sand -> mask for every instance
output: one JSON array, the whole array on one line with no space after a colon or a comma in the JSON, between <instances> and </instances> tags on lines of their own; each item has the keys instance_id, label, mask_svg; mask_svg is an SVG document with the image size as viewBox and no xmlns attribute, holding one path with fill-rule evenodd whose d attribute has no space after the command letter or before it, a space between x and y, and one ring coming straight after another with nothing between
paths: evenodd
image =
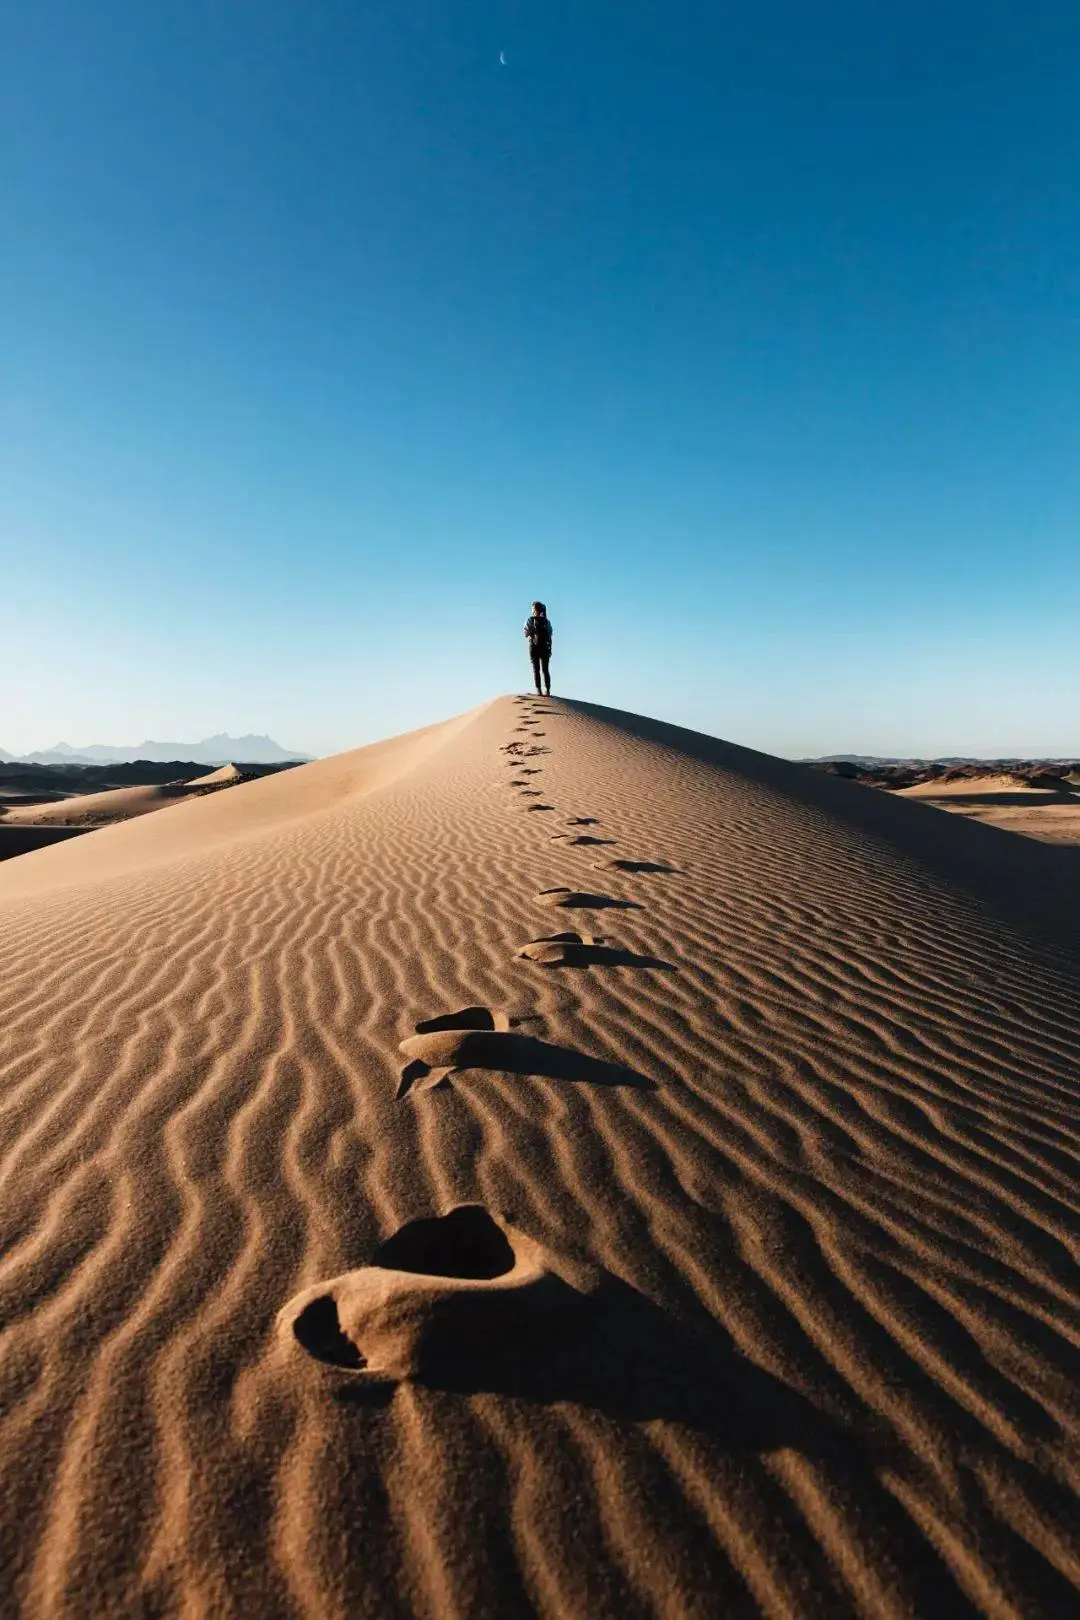
<instances>
[{"instance_id":1,"label":"sand","mask_svg":"<svg viewBox=\"0 0 1080 1620\"><path fill-rule=\"evenodd\" d=\"M8 1613L38 1616L865 1616L1066 1615L1078 1604L1080 929L1075 854L656 722L572 702L502 699L444 725L195 800L0 865L0 1586Z\"/></svg>"},{"instance_id":2,"label":"sand","mask_svg":"<svg viewBox=\"0 0 1080 1620\"><path fill-rule=\"evenodd\" d=\"M39 826L98 827L140 816L237 783L242 774L237 766L229 764L196 779L164 784L140 784L69 797L49 802L9 808L0 812L0 826Z\"/></svg>"},{"instance_id":3,"label":"sand","mask_svg":"<svg viewBox=\"0 0 1080 1620\"><path fill-rule=\"evenodd\" d=\"M896 796L919 799L938 808L997 828L1049 843L1080 844L1080 797L1065 787L1060 789L1033 787L1012 776L989 775L944 782L928 781L896 792Z\"/></svg>"}]
</instances>

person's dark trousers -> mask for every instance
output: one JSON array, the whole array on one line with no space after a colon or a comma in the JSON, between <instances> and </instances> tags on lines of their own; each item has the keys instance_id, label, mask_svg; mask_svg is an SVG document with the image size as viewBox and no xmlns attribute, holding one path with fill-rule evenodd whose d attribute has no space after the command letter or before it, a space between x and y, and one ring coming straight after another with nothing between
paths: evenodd
<instances>
[{"instance_id":1,"label":"person's dark trousers","mask_svg":"<svg viewBox=\"0 0 1080 1620\"><path fill-rule=\"evenodd\" d=\"M550 696L550 673L549 669L550 647L530 644L530 653L536 690L539 695L541 691L541 675L543 682L546 693Z\"/></svg>"}]
</instances>

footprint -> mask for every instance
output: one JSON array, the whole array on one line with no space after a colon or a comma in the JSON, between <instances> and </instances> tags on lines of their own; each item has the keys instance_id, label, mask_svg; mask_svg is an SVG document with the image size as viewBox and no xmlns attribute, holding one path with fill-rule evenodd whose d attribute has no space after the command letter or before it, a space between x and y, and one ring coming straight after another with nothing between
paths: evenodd
<instances>
[{"instance_id":1,"label":"footprint","mask_svg":"<svg viewBox=\"0 0 1080 1620\"><path fill-rule=\"evenodd\" d=\"M679 870L672 865L660 862L622 859L618 858L607 858L590 863L594 869L640 874L647 873L675 873Z\"/></svg>"},{"instance_id":2,"label":"footprint","mask_svg":"<svg viewBox=\"0 0 1080 1620\"><path fill-rule=\"evenodd\" d=\"M589 817L572 817L567 819L567 826L593 826L599 824L598 818Z\"/></svg>"},{"instance_id":3,"label":"footprint","mask_svg":"<svg viewBox=\"0 0 1080 1620\"><path fill-rule=\"evenodd\" d=\"M455 1072L474 1069L606 1086L631 1086L653 1089L656 1083L624 1066L589 1056L575 1049L560 1047L527 1035L480 1028L448 1028L437 1032L419 1033L400 1043L399 1050L411 1060L403 1071L397 1095L399 1100L411 1090L427 1091L442 1087Z\"/></svg>"},{"instance_id":4,"label":"footprint","mask_svg":"<svg viewBox=\"0 0 1080 1620\"><path fill-rule=\"evenodd\" d=\"M574 953L602 944L602 937L574 932L564 932L530 941L517 952L515 956L544 965L561 965L569 963Z\"/></svg>"},{"instance_id":5,"label":"footprint","mask_svg":"<svg viewBox=\"0 0 1080 1620\"><path fill-rule=\"evenodd\" d=\"M556 887L540 891L536 897L537 903L545 907L571 909L643 909L637 902L619 899L604 895L574 890L567 887Z\"/></svg>"},{"instance_id":6,"label":"footprint","mask_svg":"<svg viewBox=\"0 0 1080 1620\"><path fill-rule=\"evenodd\" d=\"M551 1323L564 1336L574 1317L606 1280L600 1269L555 1255L500 1214L467 1203L441 1216L408 1222L376 1250L370 1265L322 1281L294 1296L278 1315L278 1333L285 1346L300 1346L314 1359L354 1374L355 1380L374 1384L410 1379L444 1382L449 1374L459 1378L493 1360L514 1363L539 1329Z\"/></svg>"},{"instance_id":7,"label":"footprint","mask_svg":"<svg viewBox=\"0 0 1080 1620\"><path fill-rule=\"evenodd\" d=\"M469 1006L456 1012L441 1015L417 1023L414 1027L415 1033L423 1034L452 1029L506 1031L511 1027L507 1013L482 1006Z\"/></svg>"},{"instance_id":8,"label":"footprint","mask_svg":"<svg viewBox=\"0 0 1080 1620\"><path fill-rule=\"evenodd\" d=\"M531 941L515 954L520 957L544 966L584 967L589 966L614 966L662 968L676 972L674 965L657 958L639 955L628 950L606 945L600 936L563 933Z\"/></svg>"},{"instance_id":9,"label":"footprint","mask_svg":"<svg viewBox=\"0 0 1080 1620\"><path fill-rule=\"evenodd\" d=\"M541 790L528 787L523 785L519 796L535 798L541 796ZM530 808L543 808L540 806L533 806Z\"/></svg>"},{"instance_id":10,"label":"footprint","mask_svg":"<svg viewBox=\"0 0 1080 1620\"><path fill-rule=\"evenodd\" d=\"M549 804L532 804L526 807L526 812L547 812L554 811L556 807Z\"/></svg>"},{"instance_id":11,"label":"footprint","mask_svg":"<svg viewBox=\"0 0 1080 1620\"><path fill-rule=\"evenodd\" d=\"M524 779L514 778L508 784L509 786L517 788L523 788L527 786L527 784Z\"/></svg>"},{"instance_id":12,"label":"footprint","mask_svg":"<svg viewBox=\"0 0 1080 1620\"><path fill-rule=\"evenodd\" d=\"M586 835L576 835L566 832L560 832L551 836L551 841L565 841L569 847L614 845L616 841L612 839L607 839Z\"/></svg>"},{"instance_id":13,"label":"footprint","mask_svg":"<svg viewBox=\"0 0 1080 1620\"><path fill-rule=\"evenodd\" d=\"M472 1031L506 1033L510 1028L509 1016L503 1012L480 1006L468 1006L458 1011L445 1014L417 1023L414 1027L414 1038L452 1032L462 1034ZM410 1089L425 1090L434 1089L444 1081L449 1071L449 1066L434 1070L423 1061L409 1065L403 1070L397 1094L399 1101Z\"/></svg>"}]
</instances>

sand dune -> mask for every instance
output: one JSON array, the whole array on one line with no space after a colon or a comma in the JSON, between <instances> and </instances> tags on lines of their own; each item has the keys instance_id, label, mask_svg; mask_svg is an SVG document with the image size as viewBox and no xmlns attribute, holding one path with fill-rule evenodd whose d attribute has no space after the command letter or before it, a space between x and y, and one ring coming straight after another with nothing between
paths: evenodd
<instances>
[{"instance_id":1,"label":"sand dune","mask_svg":"<svg viewBox=\"0 0 1080 1620\"><path fill-rule=\"evenodd\" d=\"M0 877L0 1588L22 1615L404 1616L1065 1615L1078 1607L1080 958L1075 855L670 726L577 703L503 699L442 726L205 797L4 863Z\"/></svg>"},{"instance_id":2,"label":"sand dune","mask_svg":"<svg viewBox=\"0 0 1080 1620\"><path fill-rule=\"evenodd\" d=\"M1080 798L1070 790L1076 785L1068 778L1056 787L1035 786L1015 776L992 775L945 782L928 781L896 792L898 797L920 799L938 808L999 829L1053 844L1080 844Z\"/></svg>"},{"instance_id":3,"label":"sand dune","mask_svg":"<svg viewBox=\"0 0 1080 1620\"><path fill-rule=\"evenodd\" d=\"M198 778L161 784L141 784L83 794L43 803L12 807L0 812L2 826L104 826L116 821L128 820L238 782L243 774L235 764L229 764Z\"/></svg>"},{"instance_id":4,"label":"sand dune","mask_svg":"<svg viewBox=\"0 0 1080 1620\"><path fill-rule=\"evenodd\" d=\"M4 811L1 825L26 826L96 826L133 818L183 801L193 783L135 785L20 807L13 807Z\"/></svg>"}]
</instances>

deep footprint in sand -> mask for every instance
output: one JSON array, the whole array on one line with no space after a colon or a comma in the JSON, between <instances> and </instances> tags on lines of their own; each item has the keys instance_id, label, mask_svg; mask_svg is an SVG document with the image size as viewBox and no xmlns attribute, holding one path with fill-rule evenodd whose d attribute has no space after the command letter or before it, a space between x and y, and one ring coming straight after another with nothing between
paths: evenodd
<instances>
[{"instance_id":1,"label":"deep footprint in sand","mask_svg":"<svg viewBox=\"0 0 1080 1620\"><path fill-rule=\"evenodd\" d=\"M678 868L666 863L653 861L624 859L613 857L591 862L593 869L638 874L677 874Z\"/></svg>"},{"instance_id":2,"label":"deep footprint in sand","mask_svg":"<svg viewBox=\"0 0 1080 1620\"><path fill-rule=\"evenodd\" d=\"M473 1031L501 1034L510 1031L509 1016L501 1010L475 1005L419 1022L415 1025L412 1039L450 1032L457 1034ZM411 1063L403 1070L397 1094L399 1101L411 1088L421 1091L434 1089L440 1085L450 1071L446 1065L436 1072L427 1063Z\"/></svg>"},{"instance_id":3,"label":"deep footprint in sand","mask_svg":"<svg viewBox=\"0 0 1080 1620\"><path fill-rule=\"evenodd\" d=\"M515 1360L536 1332L554 1323L560 1333L572 1326L573 1316L604 1283L600 1269L555 1255L504 1217L472 1203L454 1207L442 1216L410 1221L376 1249L370 1265L322 1281L294 1296L278 1315L278 1334L287 1347L301 1346L312 1358L373 1384L412 1379L440 1381L448 1372L460 1376L494 1358Z\"/></svg>"},{"instance_id":4,"label":"deep footprint in sand","mask_svg":"<svg viewBox=\"0 0 1080 1620\"><path fill-rule=\"evenodd\" d=\"M564 954L569 947L588 947L602 944L602 937L586 933L568 931L530 941L516 953L517 957L540 963L555 963L564 959Z\"/></svg>"},{"instance_id":5,"label":"deep footprint in sand","mask_svg":"<svg viewBox=\"0 0 1080 1620\"><path fill-rule=\"evenodd\" d=\"M561 841L566 843L568 847L591 846L612 846L617 841L586 835L575 836L566 832L560 832L551 836L551 841Z\"/></svg>"},{"instance_id":6,"label":"deep footprint in sand","mask_svg":"<svg viewBox=\"0 0 1080 1620\"><path fill-rule=\"evenodd\" d=\"M535 897L538 904L547 908L584 909L641 909L640 903L595 893L576 890L560 886L540 891Z\"/></svg>"},{"instance_id":7,"label":"deep footprint in sand","mask_svg":"<svg viewBox=\"0 0 1080 1620\"><path fill-rule=\"evenodd\" d=\"M462 1009L418 1022L414 1027L415 1034L425 1034L448 1030L484 1030L504 1032L510 1029L509 1015L502 1011L479 1005L471 1005Z\"/></svg>"},{"instance_id":8,"label":"deep footprint in sand","mask_svg":"<svg viewBox=\"0 0 1080 1620\"><path fill-rule=\"evenodd\" d=\"M416 1033L400 1043L399 1050L409 1060L401 1074L397 1096L399 1100L412 1092L426 1092L445 1086L454 1074L469 1070L481 1070L605 1086L653 1087L654 1082L622 1065L595 1058L573 1048L566 1048L509 1030L506 1017L483 1008L469 1008L462 1014L450 1014L416 1026ZM466 1024L449 1022L470 1015L476 1021ZM485 1020L500 1019L499 1027Z\"/></svg>"},{"instance_id":9,"label":"deep footprint in sand","mask_svg":"<svg viewBox=\"0 0 1080 1620\"><path fill-rule=\"evenodd\" d=\"M626 949L607 945L601 936L568 932L543 937L529 942L516 953L517 957L548 967L586 967L593 966L662 968L675 971L674 965L656 958L639 955Z\"/></svg>"},{"instance_id":10,"label":"deep footprint in sand","mask_svg":"<svg viewBox=\"0 0 1080 1620\"><path fill-rule=\"evenodd\" d=\"M555 806L548 804L531 804L526 807L526 812L550 812L555 810Z\"/></svg>"}]
</instances>

